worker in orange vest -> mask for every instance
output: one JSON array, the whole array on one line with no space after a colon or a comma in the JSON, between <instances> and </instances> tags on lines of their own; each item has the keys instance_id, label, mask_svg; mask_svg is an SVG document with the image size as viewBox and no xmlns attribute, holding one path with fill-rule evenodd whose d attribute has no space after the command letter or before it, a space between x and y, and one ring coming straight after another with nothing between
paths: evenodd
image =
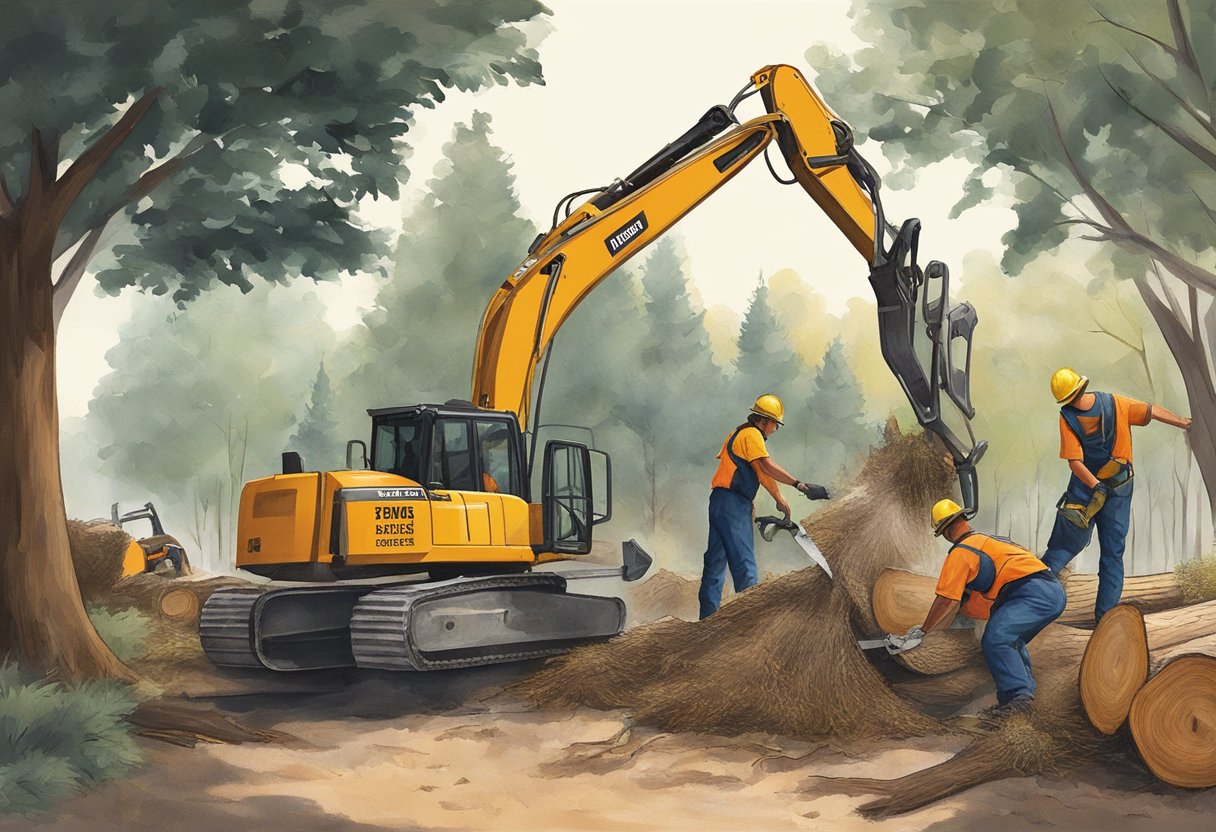
<instances>
[{"instance_id":1,"label":"worker in orange vest","mask_svg":"<svg viewBox=\"0 0 1216 832\"><path fill-rule=\"evenodd\" d=\"M769 457L766 440L783 425L784 405L775 394L764 394L756 400L746 422L736 428L724 443L718 456L719 465L712 480L709 508L709 537L699 594L700 618L705 618L718 610L728 566L736 593L757 584L758 578L754 551L753 502L762 483L788 521L791 509L778 489L777 483L792 485L810 499L828 499L828 491L822 486L797 480Z\"/></svg>"},{"instance_id":2,"label":"worker in orange vest","mask_svg":"<svg viewBox=\"0 0 1216 832\"><path fill-rule=\"evenodd\" d=\"M1043 560L1056 574L1088 545L1096 525L1100 544L1099 581L1094 615L1097 621L1120 600L1124 575L1123 553L1130 520L1133 479L1131 426L1144 426L1155 420L1187 430L1192 419L1179 416L1160 406L1087 389L1089 379L1068 368L1061 368L1051 377L1051 390L1060 408L1061 458L1067 461L1072 472L1067 489L1057 505L1058 514Z\"/></svg>"},{"instance_id":3,"label":"worker in orange vest","mask_svg":"<svg viewBox=\"0 0 1216 832\"><path fill-rule=\"evenodd\" d=\"M1053 572L1033 553L1007 539L975 532L967 521L963 507L946 498L935 504L931 512L936 536L943 536L953 544L944 562L935 591L936 596L922 624L904 635L887 638L896 654L918 646L925 634L941 626L956 610L970 617L987 621L981 641L984 656L997 688L997 715L1029 710L1037 690L1026 645L1062 613L1066 601L1064 591Z\"/></svg>"}]
</instances>

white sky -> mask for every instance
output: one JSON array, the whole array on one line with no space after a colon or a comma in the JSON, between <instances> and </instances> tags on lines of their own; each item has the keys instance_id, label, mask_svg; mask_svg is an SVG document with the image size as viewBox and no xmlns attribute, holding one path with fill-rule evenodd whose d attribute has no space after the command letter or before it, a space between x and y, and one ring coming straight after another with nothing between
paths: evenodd
<instances>
[{"instance_id":1,"label":"white sky","mask_svg":"<svg viewBox=\"0 0 1216 832\"><path fill-rule=\"evenodd\" d=\"M454 93L435 111L420 110L409 138L415 148L406 203L418 197L456 123L467 122L474 109L492 114L493 140L511 156L523 211L546 228L556 200L570 191L602 184L624 175L694 123L711 105L728 102L758 67L789 62L813 75L803 53L815 41L849 49L859 43L850 30L847 0L732 2L723 0L545 0L553 11L552 30L539 46L545 86L499 87L473 94ZM759 159L673 229L685 246L699 294L707 307L722 305L742 313L758 276L793 267L839 312L850 296L869 296L865 264L799 186L779 186ZM1011 211L988 206L951 221L945 216L959 193L965 166L945 164L924 171L917 192L885 191L887 214L895 223L913 214L923 220L922 260L940 259L952 265L957 288L964 253L976 248L999 249L999 237L1012 223ZM117 340L117 327L129 317L131 292L118 299L96 297L87 277L66 311L58 342L60 416L82 416L97 380L108 371L103 355ZM332 308L330 323L340 327L356 323L359 307L369 303L375 291L373 281L361 280L322 289ZM403 206L383 201L365 215L370 221L396 228ZM744 119L763 112L757 96L744 103L738 114ZM876 147L863 148L881 172L885 167ZM520 260L530 240L519 240ZM773 153L778 170L784 171L778 153Z\"/></svg>"}]
</instances>

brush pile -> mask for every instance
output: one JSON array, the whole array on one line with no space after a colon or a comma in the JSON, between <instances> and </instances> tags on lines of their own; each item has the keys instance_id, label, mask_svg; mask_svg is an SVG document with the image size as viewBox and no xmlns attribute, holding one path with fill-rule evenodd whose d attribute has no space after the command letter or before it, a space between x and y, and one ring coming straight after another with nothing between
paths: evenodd
<instances>
[{"instance_id":1,"label":"brush pile","mask_svg":"<svg viewBox=\"0 0 1216 832\"><path fill-rule=\"evenodd\" d=\"M815 566L769 580L727 601L718 613L701 623L669 619L634 629L610 642L583 647L557 659L512 689L516 694L550 705L563 703L629 709L637 720L663 729L727 734L760 731L807 739L845 740L910 736L942 730L940 723L899 698L855 643L858 637L882 636L871 610L871 588L884 567L923 563L934 547L928 519L931 503L950 492L954 471L920 434L903 435L893 423L887 429L886 444L871 455L852 490L808 521L807 529L825 553L835 573L834 582Z\"/></svg>"}]
</instances>

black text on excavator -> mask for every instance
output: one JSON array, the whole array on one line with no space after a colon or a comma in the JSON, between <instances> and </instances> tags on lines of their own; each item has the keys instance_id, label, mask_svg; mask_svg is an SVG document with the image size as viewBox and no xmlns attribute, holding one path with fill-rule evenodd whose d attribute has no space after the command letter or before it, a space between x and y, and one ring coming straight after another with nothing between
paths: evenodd
<instances>
[{"instance_id":1,"label":"black text on excavator","mask_svg":"<svg viewBox=\"0 0 1216 832\"><path fill-rule=\"evenodd\" d=\"M579 642L619 634L625 619L620 599L567 592L567 578L604 574L603 569L568 577L533 567L590 553L593 527L611 516L611 467L607 457L577 442L549 440L537 461L537 430L526 430L544 392L544 369L533 400L534 377L563 322L593 288L776 142L793 176L869 264L869 278L878 301L878 330L884 357L923 425L940 439L956 465L969 517L978 505L976 465L986 446L970 434L969 352L977 315L967 303L948 309L948 269L935 260L922 271L916 261L920 222L911 218L897 230L884 218L878 175L853 146L852 132L795 68L782 65L761 68L729 105L712 107L695 125L626 177L607 186L575 192L559 202L552 227L533 241L523 262L491 296L478 334L470 401L372 410L371 449L357 441L348 445L347 471L304 473L298 455L285 453L283 474L249 482L242 493L237 536L237 567L266 576L314 583L217 591L204 607L200 625L202 645L215 664L289 670L349 666L410 670L468 666L551 655ZM630 540L619 575L628 581L642 576L651 558ZM768 113L740 124L734 112L744 99L759 93ZM966 443L944 420L942 390L966 426ZM540 494L532 493L532 468L541 462ZM363 470L353 470L352 451L362 445Z\"/></svg>"}]
</instances>

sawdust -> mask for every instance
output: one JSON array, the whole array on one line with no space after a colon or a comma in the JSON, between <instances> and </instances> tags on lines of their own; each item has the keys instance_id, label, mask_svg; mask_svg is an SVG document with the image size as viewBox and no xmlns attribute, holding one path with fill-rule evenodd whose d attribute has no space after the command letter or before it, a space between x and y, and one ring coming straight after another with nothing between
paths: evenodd
<instances>
[{"instance_id":1,"label":"sawdust","mask_svg":"<svg viewBox=\"0 0 1216 832\"><path fill-rule=\"evenodd\" d=\"M548 705L563 703L629 709L636 720L668 730L737 734L751 730L807 739L826 737L844 740L915 735L940 730L940 724L900 700L855 644L857 637L879 635L870 608L870 587L883 567L919 563L933 546L928 508L952 488L953 471L920 435L904 435L891 426L886 444L872 454L852 489L805 524L837 574L835 582L813 567L770 580L726 602L718 613L701 623L668 619L630 631L611 642L581 648L552 661L537 674L513 687L511 692Z\"/></svg>"}]
</instances>

